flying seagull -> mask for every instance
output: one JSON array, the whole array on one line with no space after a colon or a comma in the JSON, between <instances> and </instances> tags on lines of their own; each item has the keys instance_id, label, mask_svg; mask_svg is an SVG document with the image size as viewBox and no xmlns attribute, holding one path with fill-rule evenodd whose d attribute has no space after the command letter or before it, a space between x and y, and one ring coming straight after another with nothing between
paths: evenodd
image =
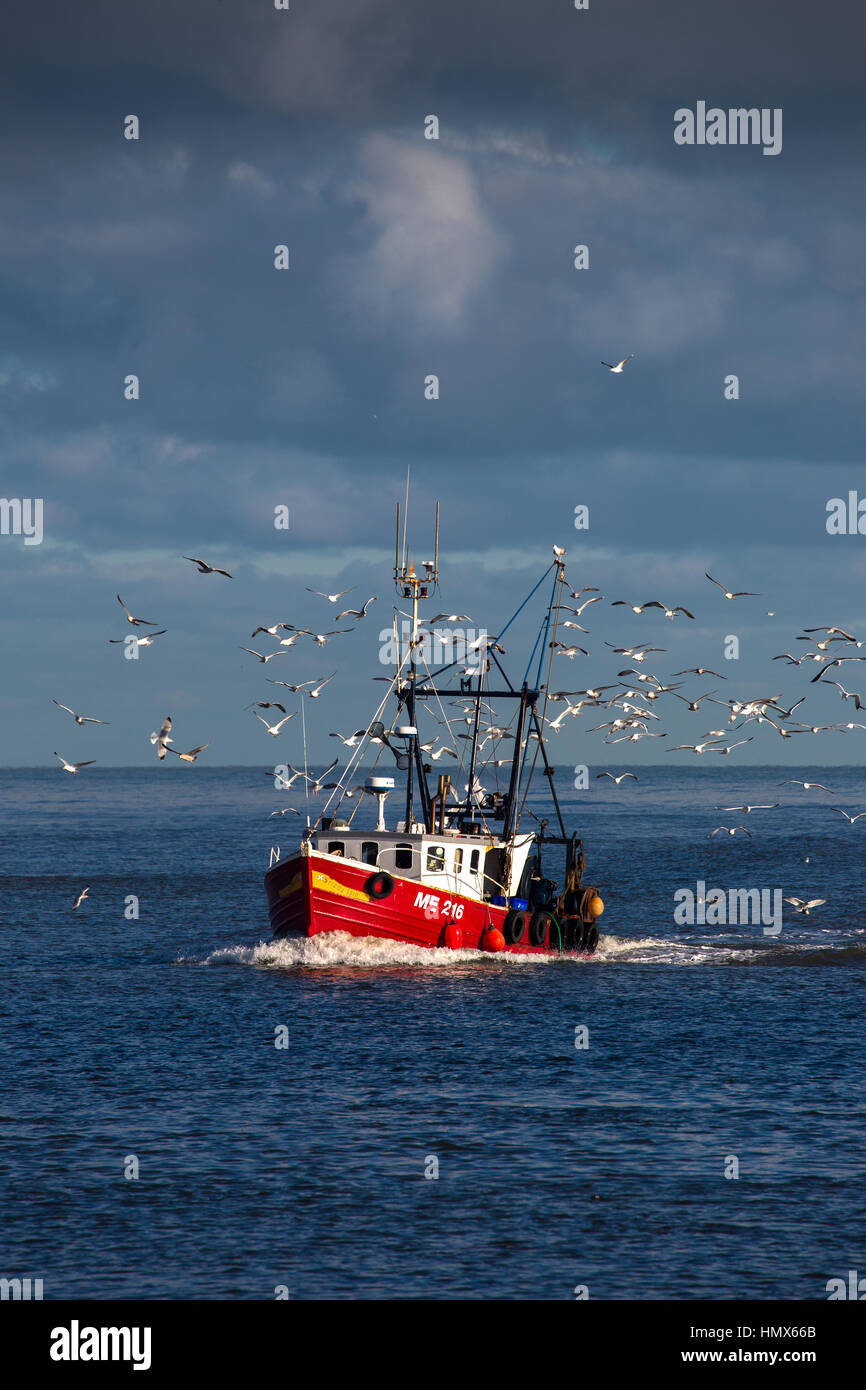
<instances>
[{"instance_id":1,"label":"flying seagull","mask_svg":"<svg viewBox=\"0 0 866 1390\"><path fill-rule=\"evenodd\" d=\"M859 813L853 817L840 808L828 808L839 813L847 820L850 825L854 824L856 820L866 816L866 812Z\"/></svg>"},{"instance_id":2,"label":"flying seagull","mask_svg":"<svg viewBox=\"0 0 866 1390\"><path fill-rule=\"evenodd\" d=\"M635 774L628 772L615 776L609 772L606 771L596 775L596 780L607 777L611 779L618 786L625 778L631 778L634 780L638 780Z\"/></svg>"},{"instance_id":3,"label":"flying seagull","mask_svg":"<svg viewBox=\"0 0 866 1390\"><path fill-rule=\"evenodd\" d=\"M71 709L52 698L52 702L62 709L69 713L73 718L78 726L82 726L87 723L91 723L104 725L108 722L91 717L78 715Z\"/></svg>"},{"instance_id":4,"label":"flying seagull","mask_svg":"<svg viewBox=\"0 0 866 1390\"><path fill-rule=\"evenodd\" d=\"M719 826L710 833L706 838L711 838L716 834L722 832L728 833L730 836L734 836L737 831L741 831L751 838L751 833L745 827L741 826L730 827L724 826Z\"/></svg>"},{"instance_id":5,"label":"flying seagull","mask_svg":"<svg viewBox=\"0 0 866 1390\"><path fill-rule=\"evenodd\" d=\"M297 816L301 817L301 812L291 807L287 807L269 813L269 818L275 816L281 817L288 813L294 814Z\"/></svg>"},{"instance_id":6,"label":"flying seagull","mask_svg":"<svg viewBox=\"0 0 866 1390\"><path fill-rule=\"evenodd\" d=\"M825 792L833 795L832 791L821 784L817 784L806 781L801 781L797 779L789 779L779 785L799 785L806 789L816 789Z\"/></svg>"},{"instance_id":7,"label":"flying seagull","mask_svg":"<svg viewBox=\"0 0 866 1390\"><path fill-rule=\"evenodd\" d=\"M757 809L774 809L778 807L779 803L771 804L749 805L735 806L721 806L716 808L728 812L735 812L747 814Z\"/></svg>"},{"instance_id":8,"label":"flying seagull","mask_svg":"<svg viewBox=\"0 0 866 1390\"><path fill-rule=\"evenodd\" d=\"M134 617L123 602L118 593L116 596L118 602L125 612L129 623L135 626L141 625L156 626L155 622Z\"/></svg>"},{"instance_id":9,"label":"flying seagull","mask_svg":"<svg viewBox=\"0 0 866 1390\"><path fill-rule=\"evenodd\" d=\"M738 597L745 596L760 596L749 591L736 591L738 592L727 591L724 586L714 579L705 571L706 576L715 586L720 588L728 600L732 600Z\"/></svg>"},{"instance_id":10,"label":"flying seagull","mask_svg":"<svg viewBox=\"0 0 866 1390\"><path fill-rule=\"evenodd\" d=\"M239 649L243 650L255 656L261 663L265 664L276 656L282 655L286 655L287 653L280 651L273 652L263 655L251 649L241 646Z\"/></svg>"},{"instance_id":11,"label":"flying seagull","mask_svg":"<svg viewBox=\"0 0 866 1390\"><path fill-rule=\"evenodd\" d=\"M700 675L710 675L716 678L723 679L728 678L708 668L687 668L672 674L675 676L692 673Z\"/></svg>"},{"instance_id":12,"label":"flying seagull","mask_svg":"<svg viewBox=\"0 0 866 1390\"><path fill-rule=\"evenodd\" d=\"M364 603L361 608L356 610L350 609L344 611L336 615L335 620L339 621L347 616L352 616L358 620L363 619L366 615L368 607L372 602L377 601L377 596L373 596Z\"/></svg>"},{"instance_id":13,"label":"flying seagull","mask_svg":"<svg viewBox=\"0 0 866 1390\"><path fill-rule=\"evenodd\" d=\"M168 747L167 751L174 753L182 760L189 763L194 763L201 752L210 745L207 743L187 752L182 753L172 747Z\"/></svg>"},{"instance_id":14,"label":"flying seagull","mask_svg":"<svg viewBox=\"0 0 866 1390\"><path fill-rule=\"evenodd\" d=\"M353 591L353 588L351 588L331 594L324 593L307 588L306 591L324 598L331 603L335 603L343 596Z\"/></svg>"},{"instance_id":15,"label":"flying seagull","mask_svg":"<svg viewBox=\"0 0 866 1390\"><path fill-rule=\"evenodd\" d=\"M152 732L150 736L150 741L152 745L157 745L159 760L164 760L167 747L173 741L169 736L172 726L172 721L171 716L167 716L158 733Z\"/></svg>"},{"instance_id":16,"label":"flying seagull","mask_svg":"<svg viewBox=\"0 0 866 1390\"><path fill-rule=\"evenodd\" d=\"M72 910L76 910L87 897L90 891L89 886L83 889L79 894Z\"/></svg>"},{"instance_id":17,"label":"flying seagull","mask_svg":"<svg viewBox=\"0 0 866 1390\"><path fill-rule=\"evenodd\" d=\"M797 913L806 915L810 915L811 910L820 905L822 905L827 901L822 899L807 900L802 900L797 897L788 897L783 900L792 905Z\"/></svg>"},{"instance_id":18,"label":"flying seagull","mask_svg":"<svg viewBox=\"0 0 866 1390\"><path fill-rule=\"evenodd\" d=\"M184 556L183 558L198 566L198 572L201 574L219 574L232 579L232 575L225 569L217 567L211 566L202 560L197 558Z\"/></svg>"},{"instance_id":19,"label":"flying seagull","mask_svg":"<svg viewBox=\"0 0 866 1390\"><path fill-rule=\"evenodd\" d=\"M62 769L73 774L77 773L84 766L92 765L96 760L90 760L73 764L68 762L54 750L54 756L58 758L62 766Z\"/></svg>"},{"instance_id":20,"label":"flying seagull","mask_svg":"<svg viewBox=\"0 0 866 1390\"><path fill-rule=\"evenodd\" d=\"M611 372L619 374L623 372L624 368L627 364L634 356L634 354L628 354L630 355L620 361L616 365L602 361L601 365L606 366Z\"/></svg>"},{"instance_id":21,"label":"flying seagull","mask_svg":"<svg viewBox=\"0 0 866 1390\"><path fill-rule=\"evenodd\" d=\"M272 726L259 714L254 715L265 727L268 733L276 737L281 733L284 724L294 717L296 717L296 712L287 715L276 724Z\"/></svg>"},{"instance_id":22,"label":"flying seagull","mask_svg":"<svg viewBox=\"0 0 866 1390\"><path fill-rule=\"evenodd\" d=\"M253 703L244 708L248 709L259 708L268 709L274 707L280 710L283 714L287 713L285 706L281 703L276 701L260 701L253 702Z\"/></svg>"},{"instance_id":23,"label":"flying seagull","mask_svg":"<svg viewBox=\"0 0 866 1390\"><path fill-rule=\"evenodd\" d=\"M315 688L310 690L310 698L318 698L320 695L323 688L336 675L336 671L328 677L318 683Z\"/></svg>"},{"instance_id":24,"label":"flying seagull","mask_svg":"<svg viewBox=\"0 0 866 1390\"><path fill-rule=\"evenodd\" d=\"M135 641L136 645L140 647L146 647L152 644L157 636L164 635L167 630L160 630L134 639L131 634L127 638L121 639L108 639L110 644L116 644L125 643L131 640Z\"/></svg>"}]
</instances>

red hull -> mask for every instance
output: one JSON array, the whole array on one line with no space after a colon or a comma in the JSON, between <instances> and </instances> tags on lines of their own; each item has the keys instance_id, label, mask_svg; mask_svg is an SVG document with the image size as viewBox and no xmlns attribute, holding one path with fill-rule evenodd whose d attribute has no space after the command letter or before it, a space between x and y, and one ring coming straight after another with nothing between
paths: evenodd
<instances>
[{"instance_id":1,"label":"red hull","mask_svg":"<svg viewBox=\"0 0 866 1390\"><path fill-rule=\"evenodd\" d=\"M314 852L307 855L299 853L271 868L264 878L270 917L275 936L312 936L325 931L342 931L357 936L377 936L425 947L445 946L445 929L452 923L461 929L463 947L481 949L482 935L489 926L502 930L507 908L423 886L416 881L393 876L393 891L383 898L373 897L366 889L376 869ZM506 944L505 951L522 954L559 954L559 944L554 931L553 945Z\"/></svg>"}]
</instances>

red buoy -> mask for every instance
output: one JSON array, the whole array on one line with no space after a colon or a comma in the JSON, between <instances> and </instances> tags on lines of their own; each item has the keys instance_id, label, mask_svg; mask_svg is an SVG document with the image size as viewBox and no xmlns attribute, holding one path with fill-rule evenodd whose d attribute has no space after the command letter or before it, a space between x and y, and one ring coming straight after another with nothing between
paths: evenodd
<instances>
[{"instance_id":1,"label":"red buoy","mask_svg":"<svg viewBox=\"0 0 866 1390\"><path fill-rule=\"evenodd\" d=\"M504 950L505 946L505 939L503 933L495 927L488 927L483 934L481 942L482 949L489 952L498 952Z\"/></svg>"},{"instance_id":2,"label":"red buoy","mask_svg":"<svg viewBox=\"0 0 866 1390\"><path fill-rule=\"evenodd\" d=\"M461 926L454 922L449 922L444 931L443 938L443 943L445 947L456 950L463 948L463 935Z\"/></svg>"}]
</instances>

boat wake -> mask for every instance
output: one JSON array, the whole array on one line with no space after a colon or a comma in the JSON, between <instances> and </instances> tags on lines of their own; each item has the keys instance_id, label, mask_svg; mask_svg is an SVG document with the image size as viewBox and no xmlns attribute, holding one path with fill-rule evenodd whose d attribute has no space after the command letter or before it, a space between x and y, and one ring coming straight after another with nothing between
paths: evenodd
<instances>
[{"instance_id":1,"label":"boat wake","mask_svg":"<svg viewBox=\"0 0 866 1390\"><path fill-rule=\"evenodd\" d=\"M473 949L448 950L420 947L386 938L358 937L342 932L325 932L310 938L292 938L219 948L202 959L187 959L177 962L203 965L248 966L279 970L353 968L431 970L477 968L523 968L555 965L577 967L607 964L669 966L866 966L866 946L846 939L832 943L825 940L808 942L761 938L745 941L726 938L674 938L663 936L621 937L603 934L594 956L550 956L504 953L494 955Z\"/></svg>"}]
</instances>

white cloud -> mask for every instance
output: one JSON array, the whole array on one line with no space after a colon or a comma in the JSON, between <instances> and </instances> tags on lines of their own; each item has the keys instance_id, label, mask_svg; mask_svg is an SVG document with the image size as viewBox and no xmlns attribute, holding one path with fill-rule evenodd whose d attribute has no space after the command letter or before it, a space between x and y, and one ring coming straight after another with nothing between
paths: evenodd
<instances>
[{"instance_id":1,"label":"white cloud","mask_svg":"<svg viewBox=\"0 0 866 1390\"><path fill-rule=\"evenodd\" d=\"M378 134L363 144L360 177L346 192L364 204L367 226L374 235L366 251L344 257L337 274L339 291L350 296L359 309L379 324L387 320L412 321L446 334L462 328L471 303L506 254L507 242L491 221L479 197L473 177L463 161L440 152L435 143L419 139L411 144Z\"/></svg>"}]
</instances>

